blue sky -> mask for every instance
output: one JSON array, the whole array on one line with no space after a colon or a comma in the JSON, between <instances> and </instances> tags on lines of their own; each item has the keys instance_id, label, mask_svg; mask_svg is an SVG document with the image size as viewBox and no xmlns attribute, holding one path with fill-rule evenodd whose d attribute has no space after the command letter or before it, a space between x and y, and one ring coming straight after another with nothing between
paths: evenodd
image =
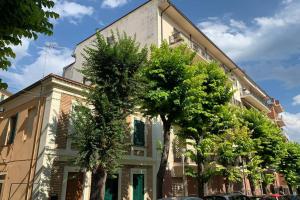
<instances>
[{"instance_id":1,"label":"blue sky","mask_svg":"<svg viewBox=\"0 0 300 200\"><path fill-rule=\"evenodd\" d=\"M228 0L224 1L216 0L173 0L172 2L181 10L210 38L258 83L271 96L280 100L286 111L283 116L287 126L286 128L291 139L300 141L300 0ZM18 57L13 61L13 65L8 72L0 71L0 77L9 84L9 90L15 92L38 80L45 74L54 73L61 74L63 67L73 61L71 55L76 44L95 32L97 28L103 27L146 1L144 0L55 0L55 10L61 15L60 19L54 21L54 34L50 36L40 36L38 40L34 41L23 39L23 46L13 47ZM51 47L46 48L46 44Z\"/></svg>"}]
</instances>

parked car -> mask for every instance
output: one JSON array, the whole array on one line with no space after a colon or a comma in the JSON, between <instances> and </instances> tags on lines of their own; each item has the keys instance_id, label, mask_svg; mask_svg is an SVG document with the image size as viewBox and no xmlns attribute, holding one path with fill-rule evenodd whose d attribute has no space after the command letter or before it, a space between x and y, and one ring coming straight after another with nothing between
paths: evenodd
<instances>
[{"instance_id":1,"label":"parked car","mask_svg":"<svg viewBox=\"0 0 300 200\"><path fill-rule=\"evenodd\" d=\"M230 194L226 194L212 195L206 196L205 195L204 200L249 200L251 199L247 196L240 193L228 193Z\"/></svg>"},{"instance_id":2,"label":"parked car","mask_svg":"<svg viewBox=\"0 0 300 200\"><path fill-rule=\"evenodd\" d=\"M286 199L283 195L279 194L269 194L271 195L267 195L263 196L262 200L286 200Z\"/></svg>"},{"instance_id":3,"label":"parked car","mask_svg":"<svg viewBox=\"0 0 300 200\"><path fill-rule=\"evenodd\" d=\"M260 196L250 196L248 197L252 200L261 200L266 196L262 195L258 195Z\"/></svg>"},{"instance_id":4,"label":"parked car","mask_svg":"<svg viewBox=\"0 0 300 200\"><path fill-rule=\"evenodd\" d=\"M204 200L198 197L167 197L169 198L164 198L158 200Z\"/></svg>"},{"instance_id":5,"label":"parked car","mask_svg":"<svg viewBox=\"0 0 300 200\"><path fill-rule=\"evenodd\" d=\"M285 200L300 200L300 196L298 195L284 195L283 198L284 196Z\"/></svg>"},{"instance_id":6,"label":"parked car","mask_svg":"<svg viewBox=\"0 0 300 200\"><path fill-rule=\"evenodd\" d=\"M250 196L248 197L252 200L262 200L264 197L264 195L260 195L258 196Z\"/></svg>"}]
</instances>

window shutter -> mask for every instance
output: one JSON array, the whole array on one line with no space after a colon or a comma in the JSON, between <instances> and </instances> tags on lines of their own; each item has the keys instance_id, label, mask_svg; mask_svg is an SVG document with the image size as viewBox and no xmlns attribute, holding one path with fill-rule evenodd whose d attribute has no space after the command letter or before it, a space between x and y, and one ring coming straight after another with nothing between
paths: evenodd
<instances>
[{"instance_id":1,"label":"window shutter","mask_svg":"<svg viewBox=\"0 0 300 200\"><path fill-rule=\"evenodd\" d=\"M144 122L143 122L139 120L134 120L134 145L137 146L145 146L145 134L144 132L145 126Z\"/></svg>"},{"instance_id":2,"label":"window shutter","mask_svg":"<svg viewBox=\"0 0 300 200\"><path fill-rule=\"evenodd\" d=\"M18 116L18 112L17 114L11 117L10 120L10 132L9 137L8 144L12 144L14 141L16 133L17 126Z\"/></svg>"}]
</instances>

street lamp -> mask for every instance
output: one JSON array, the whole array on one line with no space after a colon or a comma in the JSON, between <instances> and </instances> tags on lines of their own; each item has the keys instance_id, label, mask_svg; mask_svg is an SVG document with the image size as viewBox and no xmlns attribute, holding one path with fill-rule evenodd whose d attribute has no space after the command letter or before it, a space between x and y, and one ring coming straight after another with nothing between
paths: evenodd
<instances>
[{"instance_id":1,"label":"street lamp","mask_svg":"<svg viewBox=\"0 0 300 200\"><path fill-rule=\"evenodd\" d=\"M186 184L185 171L185 157L186 149L184 146L181 150L182 156L182 171L183 169L182 174L183 174L182 177L183 181L182 179L183 183L183 196L184 196L188 195L186 193L186 186L185 182Z\"/></svg>"}]
</instances>

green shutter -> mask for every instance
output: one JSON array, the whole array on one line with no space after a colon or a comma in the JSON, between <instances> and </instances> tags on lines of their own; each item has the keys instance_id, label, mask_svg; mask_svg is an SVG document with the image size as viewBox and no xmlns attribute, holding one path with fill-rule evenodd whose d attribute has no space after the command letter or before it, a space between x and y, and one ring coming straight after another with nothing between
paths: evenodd
<instances>
[{"instance_id":1,"label":"green shutter","mask_svg":"<svg viewBox=\"0 0 300 200\"><path fill-rule=\"evenodd\" d=\"M118 175L113 176L115 177L108 177L106 181L105 190L105 196L104 200L118 200Z\"/></svg>"},{"instance_id":2,"label":"green shutter","mask_svg":"<svg viewBox=\"0 0 300 200\"><path fill-rule=\"evenodd\" d=\"M134 145L137 146L145 146L145 135L144 131L145 129L145 125L143 121L138 120L134 120Z\"/></svg>"},{"instance_id":3,"label":"green shutter","mask_svg":"<svg viewBox=\"0 0 300 200\"><path fill-rule=\"evenodd\" d=\"M133 200L144 200L144 174L133 174Z\"/></svg>"}]
</instances>

